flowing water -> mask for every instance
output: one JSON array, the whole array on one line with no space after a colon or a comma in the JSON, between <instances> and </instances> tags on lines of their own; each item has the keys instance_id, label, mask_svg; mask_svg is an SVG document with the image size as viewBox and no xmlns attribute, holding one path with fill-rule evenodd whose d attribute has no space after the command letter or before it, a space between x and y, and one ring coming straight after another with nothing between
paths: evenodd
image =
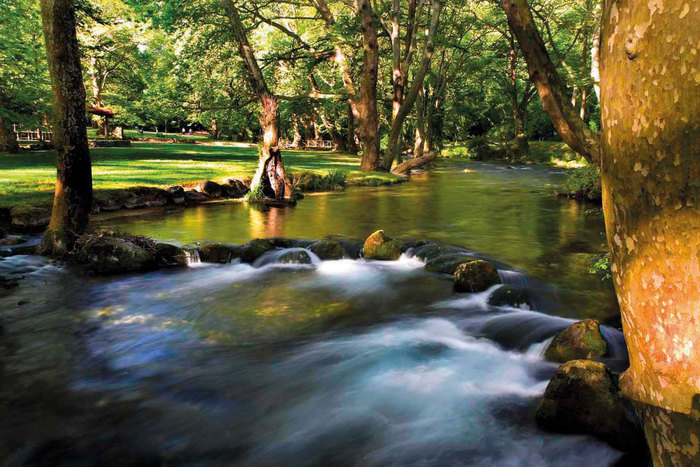
<instances>
[{"instance_id":1,"label":"flowing water","mask_svg":"<svg viewBox=\"0 0 700 467\"><path fill-rule=\"evenodd\" d=\"M36 257L18 256L0 260L0 274L24 278L18 291L0 298L0 400L6 413L0 420L0 451L8 464L321 465L610 465L621 459L620 453L590 437L549 434L538 430L533 421L537 403L556 367L540 356L550 337L580 317L596 317L612 325L603 329L612 350L608 364L622 370L627 361L621 334L614 328L616 311L611 286L587 272L593 256L600 252L602 222L599 212L584 213L585 206L551 197L551 185L562 181L562 173L541 169L519 170L486 164L450 165L399 186L349 189L345 192L309 196L296 207L259 212L239 203L222 203L183 210L140 212L100 219L104 226L182 243L203 239L242 243L253 237L319 238L331 234L361 238L379 227L396 236L431 239L466 246L507 264L500 273L503 281L528 289L533 300L516 308L490 306L486 300L497 287L479 294L453 294L450 279L423 271L423 263L409 253L396 262L314 260L308 265L275 263L280 251L270 253L253 264L207 265L192 256L190 268L107 278L81 277Z\"/></svg>"}]
</instances>

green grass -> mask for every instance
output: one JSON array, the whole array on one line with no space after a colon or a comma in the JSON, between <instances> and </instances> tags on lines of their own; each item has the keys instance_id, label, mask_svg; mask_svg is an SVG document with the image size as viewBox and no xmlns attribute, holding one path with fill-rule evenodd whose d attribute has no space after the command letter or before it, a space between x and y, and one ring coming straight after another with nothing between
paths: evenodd
<instances>
[{"instance_id":1,"label":"green grass","mask_svg":"<svg viewBox=\"0 0 700 467\"><path fill-rule=\"evenodd\" d=\"M121 148L92 148L93 182L96 191L141 186L151 186L164 187L194 183L206 180L223 180L229 178L251 178L256 170L258 148L243 147L182 144L133 143L131 147ZM0 206L11 207L18 209L51 204L56 176L54 151L38 151L13 154L0 152ZM283 156L288 173L311 171L322 175L346 173L348 185L360 185L369 177L374 185L378 179L386 184L395 182L400 178L389 173L375 172L366 173L359 170L359 156L324 152L283 150Z\"/></svg>"},{"instance_id":2,"label":"green grass","mask_svg":"<svg viewBox=\"0 0 700 467\"><path fill-rule=\"evenodd\" d=\"M164 140L178 139L204 141L213 141L212 136L206 135L198 135L194 134L190 135L187 133L184 134L176 132L172 133L145 131L141 133L133 129L124 129L124 135L125 137L137 139L141 138L145 139ZM88 127L87 132L89 138L103 138L104 134L98 134L98 129Z\"/></svg>"}]
</instances>

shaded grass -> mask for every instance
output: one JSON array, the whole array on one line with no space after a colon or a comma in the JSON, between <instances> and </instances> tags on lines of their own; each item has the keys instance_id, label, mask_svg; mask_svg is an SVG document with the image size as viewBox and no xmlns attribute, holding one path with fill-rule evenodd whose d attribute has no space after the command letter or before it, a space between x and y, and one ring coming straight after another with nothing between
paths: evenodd
<instances>
[{"instance_id":1,"label":"shaded grass","mask_svg":"<svg viewBox=\"0 0 700 467\"><path fill-rule=\"evenodd\" d=\"M93 184L96 192L111 189L119 189L142 185L166 188L173 185L184 185L209 180L223 180L229 178L251 178L255 172L258 156L258 148L205 145L143 143L133 143L131 147L119 148L91 148L93 171ZM13 154L0 152L0 206L7 207L24 208L51 204L56 178L54 151L38 151ZM395 182L400 178L389 173L375 172L367 173L359 171L359 156L324 152L284 150L283 155L288 173L310 171L325 175L342 171L347 174L347 183L351 185L360 184L367 178L381 180L384 184Z\"/></svg>"}]
</instances>

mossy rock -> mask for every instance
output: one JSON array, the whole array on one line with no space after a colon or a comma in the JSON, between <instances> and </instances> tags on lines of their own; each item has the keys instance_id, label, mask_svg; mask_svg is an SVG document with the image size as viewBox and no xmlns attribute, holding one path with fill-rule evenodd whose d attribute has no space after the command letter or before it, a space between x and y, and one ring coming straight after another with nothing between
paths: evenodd
<instances>
[{"instance_id":1,"label":"mossy rock","mask_svg":"<svg viewBox=\"0 0 700 467\"><path fill-rule=\"evenodd\" d=\"M600 329L600 325L598 321L593 319L587 319L573 324L555 336L554 340L549 345L545 352L545 358L551 361L558 362L566 362L572 360L589 359L598 359L604 357L608 352L607 344L602 335Z\"/></svg>"},{"instance_id":2,"label":"mossy rock","mask_svg":"<svg viewBox=\"0 0 700 467\"><path fill-rule=\"evenodd\" d=\"M201 261L207 263L214 263L223 264L230 263L232 260L242 255L241 247L234 245L223 243L207 243L196 247Z\"/></svg>"},{"instance_id":3,"label":"mossy rock","mask_svg":"<svg viewBox=\"0 0 700 467\"><path fill-rule=\"evenodd\" d=\"M447 254L435 257L426 261L425 270L429 272L439 273L453 275L457 269L459 265L469 262L474 261L474 257L461 254Z\"/></svg>"},{"instance_id":4,"label":"mossy rock","mask_svg":"<svg viewBox=\"0 0 700 467\"><path fill-rule=\"evenodd\" d=\"M336 240L321 240L309 246L309 250L318 256L322 260L339 260L346 256L346 253L340 241Z\"/></svg>"},{"instance_id":5,"label":"mossy rock","mask_svg":"<svg viewBox=\"0 0 700 467\"><path fill-rule=\"evenodd\" d=\"M266 252L276 249L275 243L270 239L253 239L242 247L241 256L241 260L246 263L252 263Z\"/></svg>"},{"instance_id":6,"label":"mossy rock","mask_svg":"<svg viewBox=\"0 0 700 467\"><path fill-rule=\"evenodd\" d=\"M312 260L310 256L307 251L303 250L292 250L294 251L289 251L281 255L277 260L278 263L287 264L311 264Z\"/></svg>"},{"instance_id":7,"label":"mossy rock","mask_svg":"<svg viewBox=\"0 0 700 467\"><path fill-rule=\"evenodd\" d=\"M184 249L172 244L164 243L157 243L155 246L155 258L159 265L163 267L181 267L187 265L187 255Z\"/></svg>"},{"instance_id":8,"label":"mossy rock","mask_svg":"<svg viewBox=\"0 0 700 467\"><path fill-rule=\"evenodd\" d=\"M279 237L275 237L270 239L275 247L282 248L306 248L315 242L314 240L298 239L291 239Z\"/></svg>"},{"instance_id":9,"label":"mossy rock","mask_svg":"<svg viewBox=\"0 0 700 467\"><path fill-rule=\"evenodd\" d=\"M77 256L77 261L81 264L87 265L94 272L100 274L114 274L146 271L156 269L158 265L154 253L144 246L123 238L112 236L97 236L86 239L82 245Z\"/></svg>"},{"instance_id":10,"label":"mossy rock","mask_svg":"<svg viewBox=\"0 0 700 467\"><path fill-rule=\"evenodd\" d=\"M470 292L474 293L483 291L496 284L500 283L500 277L495 266L488 262L483 260L473 260L459 265L453 275L455 289L460 292Z\"/></svg>"},{"instance_id":11,"label":"mossy rock","mask_svg":"<svg viewBox=\"0 0 700 467\"><path fill-rule=\"evenodd\" d=\"M546 430L559 433L586 434L594 436L623 451L633 452L646 447L643 433L637 421L626 407L615 380L609 370L604 364L588 360L573 360L560 366L547 387L543 399L536 412L536 420L539 426Z\"/></svg>"},{"instance_id":12,"label":"mossy rock","mask_svg":"<svg viewBox=\"0 0 700 467\"><path fill-rule=\"evenodd\" d=\"M393 239L385 234L383 230L380 230L375 232L367 238L363 246L362 255L367 259L390 261L399 259L404 250L402 242Z\"/></svg>"}]
</instances>

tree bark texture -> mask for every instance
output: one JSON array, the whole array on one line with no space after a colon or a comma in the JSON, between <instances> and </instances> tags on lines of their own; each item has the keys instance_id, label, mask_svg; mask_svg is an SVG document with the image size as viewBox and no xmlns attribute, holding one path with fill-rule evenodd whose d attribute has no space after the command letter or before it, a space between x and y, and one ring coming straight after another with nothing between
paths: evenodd
<instances>
[{"instance_id":1,"label":"tree bark texture","mask_svg":"<svg viewBox=\"0 0 700 467\"><path fill-rule=\"evenodd\" d=\"M86 96L83 80L78 43L76 35L76 20L73 0L41 0L41 9L53 99L53 144L57 151L57 179L51 221L44 238L43 249L46 254L59 255L66 253L72 246L76 238L87 230L92 204L92 182L91 167L86 128L87 119L85 110Z\"/></svg>"},{"instance_id":2,"label":"tree bark texture","mask_svg":"<svg viewBox=\"0 0 700 467\"><path fill-rule=\"evenodd\" d=\"M605 0L600 48L601 67L602 137L601 169L606 230L612 262L612 273L621 310L624 333L630 356L630 368L620 377L623 394L638 403L645 420L648 439L656 465L700 465L700 443L689 435L697 432L700 379L700 56L698 49L700 38L700 10L696 3L685 0L641 2L630 0ZM672 414L689 416L691 427L675 422Z\"/></svg>"},{"instance_id":3,"label":"tree bark texture","mask_svg":"<svg viewBox=\"0 0 700 467\"><path fill-rule=\"evenodd\" d=\"M365 171L378 170L380 162L379 119L377 105L377 90L379 55L378 39L374 17L370 0L355 0L356 7L361 23L363 42L364 59L360 72L359 97L356 101L356 112L358 131L362 145L363 154L361 161L361 169Z\"/></svg>"}]
</instances>

